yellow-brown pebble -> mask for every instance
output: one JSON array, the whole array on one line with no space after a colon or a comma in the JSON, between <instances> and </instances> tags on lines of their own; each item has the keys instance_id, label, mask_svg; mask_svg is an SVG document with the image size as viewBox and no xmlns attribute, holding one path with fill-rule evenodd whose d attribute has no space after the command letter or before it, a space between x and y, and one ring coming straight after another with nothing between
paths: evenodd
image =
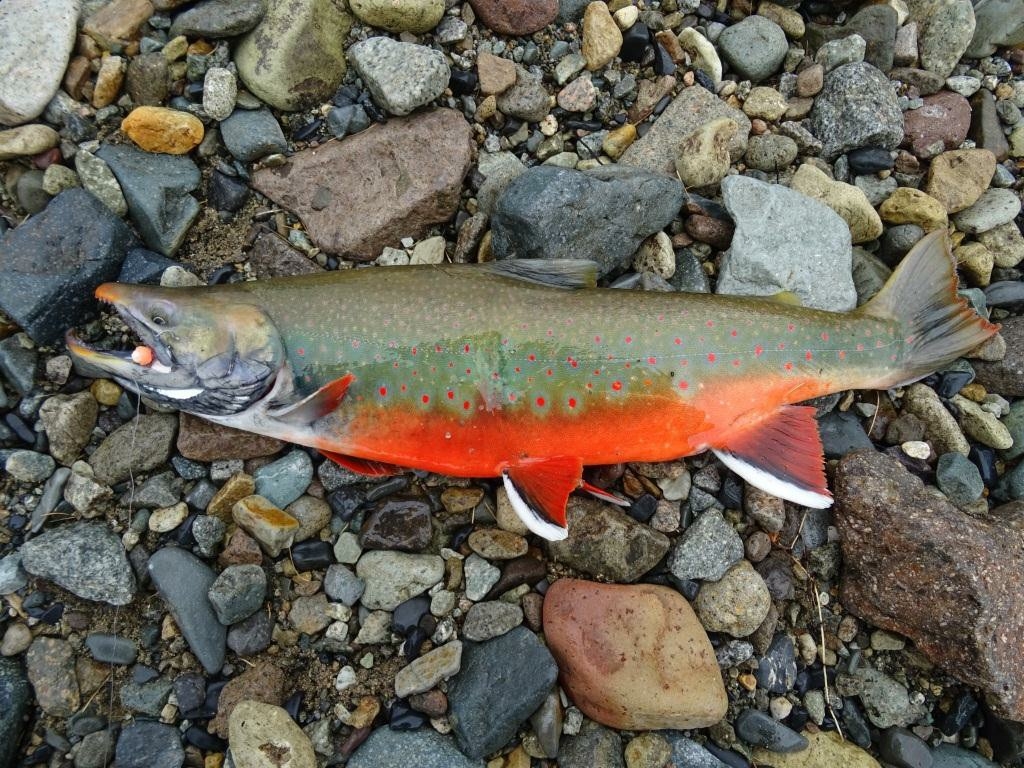
<instances>
[{"instance_id":1,"label":"yellow-brown pebble","mask_svg":"<svg viewBox=\"0 0 1024 768\"><path fill-rule=\"evenodd\" d=\"M125 59L119 56L110 55L103 58L97 77L92 97L92 105L96 108L101 108L112 104L118 97L125 77L126 65Z\"/></svg>"},{"instance_id":2,"label":"yellow-brown pebble","mask_svg":"<svg viewBox=\"0 0 1024 768\"><path fill-rule=\"evenodd\" d=\"M206 514L220 518L226 522L230 522L234 505L239 501L255 493L255 482L252 476L242 472L237 472L229 478L213 497L207 506Z\"/></svg>"},{"instance_id":3,"label":"yellow-brown pebble","mask_svg":"<svg viewBox=\"0 0 1024 768\"><path fill-rule=\"evenodd\" d=\"M121 128L140 148L148 152L174 154L186 154L203 140L204 128L202 122L194 116L185 112L161 107L142 106L136 108L122 121Z\"/></svg>"},{"instance_id":4,"label":"yellow-brown pebble","mask_svg":"<svg viewBox=\"0 0 1024 768\"><path fill-rule=\"evenodd\" d=\"M300 526L299 521L274 505L264 497L257 495L250 495L233 504L232 514L236 524L256 540L267 555L277 557L284 548L291 546L296 532Z\"/></svg>"},{"instance_id":5,"label":"yellow-brown pebble","mask_svg":"<svg viewBox=\"0 0 1024 768\"><path fill-rule=\"evenodd\" d=\"M927 231L944 228L948 225L948 218L945 208L938 200L919 190L908 187L899 187L891 196L882 203L878 210L882 220L890 224L917 224Z\"/></svg>"},{"instance_id":6,"label":"yellow-brown pebble","mask_svg":"<svg viewBox=\"0 0 1024 768\"><path fill-rule=\"evenodd\" d=\"M635 125L627 123L622 126L611 131L607 135L602 145L602 151L611 158L617 160L636 139L638 135Z\"/></svg>"},{"instance_id":7,"label":"yellow-brown pebble","mask_svg":"<svg viewBox=\"0 0 1024 768\"><path fill-rule=\"evenodd\" d=\"M111 407L117 405L123 390L119 385L112 381L107 379L97 379L90 385L90 390L94 398L102 405Z\"/></svg>"}]
</instances>

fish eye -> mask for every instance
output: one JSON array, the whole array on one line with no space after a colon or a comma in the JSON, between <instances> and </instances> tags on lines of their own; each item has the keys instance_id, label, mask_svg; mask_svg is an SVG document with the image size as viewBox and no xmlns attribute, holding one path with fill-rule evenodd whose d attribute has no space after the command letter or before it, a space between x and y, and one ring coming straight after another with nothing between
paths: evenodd
<instances>
[{"instance_id":1,"label":"fish eye","mask_svg":"<svg viewBox=\"0 0 1024 768\"><path fill-rule=\"evenodd\" d=\"M162 315L155 313L150 317L153 324L158 326L162 326L166 324L166 318Z\"/></svg>"}]
</instances>

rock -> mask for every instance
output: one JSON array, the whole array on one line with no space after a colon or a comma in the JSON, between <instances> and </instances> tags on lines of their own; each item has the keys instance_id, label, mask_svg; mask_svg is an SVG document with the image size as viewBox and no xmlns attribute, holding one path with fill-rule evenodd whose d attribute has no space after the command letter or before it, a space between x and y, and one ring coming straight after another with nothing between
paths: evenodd
<instances>
[{"instance_id":1,"label":"rock","mask_svg":"<svg viewBox=\"0 0 1024 768\"><path fill-rule=\"evenodd\" d=\"M1019 228L1013 223L1007 223L994 227L989 230L979 233L977 239L981 243L993 253L995 265L1005 269L1016 267L1024 258L1024 239Z\"/></svg>"},{"instance_id":2,"label":"rock","mask_svg":"<svg viewBox=\"0 0 1024 768\"><path fill-rule=\"evenodd\" d=\"M46 714L56 717L71 717L80 706L80 691L75 672L75 654L69 643L63 639L40 636L34 639L26 654L26 665L28 678L36 692L36 703Z\"/></svg>"},{"instance_id":3,"label":"rock","mask_svg":"<svg viewBox=\"0 0 1024 768\"><path fill-rule=\"evenodd\" d=\"M544 604L545 637L561 671L561 681L573 702L589 717L615 728L630 730L674 728L683 729L708 727L724 717L727 699L714 653L705 633L688 603L674 590L657 585L615 585L561 578L548 589Z\"/></svg>"},{"instance_id":4,"label":"rock","mask_svg":"<svg viewBox=\"0 0 1024 768\"><path fill-rule=\"evenodd\" d=\"M52 343L63 336L70 318L82 317L95 305L92 293L97 284L116 279L126 250L134 238L129 228L84 189L70 189L55 197L46 210L5 235L0 241L0 308L39 343Z\"/></svg>"},{"instance_id":5,"label":"rock","mask_svg":"<svg viewBox=\"0 0 1024 768\"><path fill-rule=\"evenodd\" d=\"M936 393L924 384L913 384L907 389L903 403L904 411L917 417L923 422L925 429L925 436L939 454L955 452L967 455L970 446L953 417L944 406Z\"/></svg>"},{"instance_id":6,"label":"rock","mask_svg":"<svg viewBox=\"0 0 1024 768\"><path fill-rule=\"evenodd\" d=\"M309 738L283 708L251 700L243 700L236 705L229 719L229 733L228 740L235 763L250 768L275 768L286 765L290 768L317 768L317 759Z\"/></svg>"},{"instance_id":7,"label":"rock","mask_svg":"<svg viewBox=\"0 0 1024 768\"><path fill-rule=\"evenodd\" d=\"M40 115L59 89L76 37L80 0L5 0L0 15L0 38L6 42L0 53L0 125L20 125Z\"/></svg>"},{"instance_id":8,"label":"rock","mask_svg":"<svg viewBox=\"0 0 1024 768\"><path fill-rule=\"evenodd\" d=\"M779 134L766 133L761 135L754 135L749 138L747 151L745 157L746 164L751 168L769 173L778 173L789 167L796 158L799 149L795 141L787 136Z\"/></svg>"},{"instance_id":9,"label":"rock","mask_svg":"<svg viewBox=\"0 0 1024 768\"><path fill-rule=\"evenodd\" d=\"M528 35L541 29L554 21L559 11L558 0L471 0L471 6L485 26L492 31L503 35L520 36Z\"/></svg>"},{"instance_id":10,"label":"rock","mask_svg":"<svg viewBox=\"0 0 1024 768\"><path fill-rule=\"evenodd\" d=\"M965 149L944 152L934 158L930 164L924 191L942 204L948 214L953 214L971 207L986 189L995 171L996 158L988 149Z\"/></svg>"},{"instance_id":11,"label":"rock","mask_svg":"<svg viewBox=\"0 0 1024 768\"><path fill-rule=\"evenodd\" d=\"M941 91L923 98L923 106L914 110L908 110L905 114L903 143L919 158L931 158L946 150L957 149L963 142L967 136L971 120L971 106L964 97L950 91Z\"/></svg>"},{"instance_id":12,"label":"rock","mask_svg":"<svg viewBox=\"0 0 1024 768\"><path fill-rule=\"evenodd\" d=\"M797 663L794 643L788 634L780 633L774 637L759 661L755 674L758 686L769 693L776 694L784 694L792 690L797 678Z\"/></svg>"},{"instance_id":13,"label":"rock","mask_svg":"<svg viewBox=\"0 0 1024 768\"><path fill-rule=\"evenodd\" d=\"M75 169L82 186L105 205L112 213L119 217L125 216L128 211L128 205L120 186L114 174L106 162L81 148L75 155Z\"/></svg>"},{"instance_id":14,"label":"rock","mask_svg":"<svg viewBox=\"0 0 1024 768\"><path fill-rule=\"evenodd\" d=\"M385 245L397 245L403 236L421 237L431 225L446 221L457 209L463 180L471 165L470 130L464 118L454 110L440 109L403 118L324 146L296 153L282 167L261 169L254 174L253 187L276 202L293 210L302 220L307 231L317 245L331 254L363 260L375 259Z\"/></svg>"},{"instance_id":15,"label":"rock","mask_svg":"<svg viewBox=\"0 0 1024 768\"><path fill-rule=\"evenodd\" d=\"M27 576L21 565L22 558L19 551L0 558L0 595L9 595L23 588L28 582ZM10 655L5 653L0 655Z\"/></svg>"},{"instance_id":16,"label":"rock","mask_svg":"<svg viewBox=\"0 0 1024 768\"><path fill-rule=\"evenodd\" d=\"M206 0L176 15L168 34L171 39L183 35L190 38L209 38L216 39L236 36L247 32L256 27L264 16L265 4L262 0Z\"/></svg>"},{"instance_id":17,"label":"rock","mask_svg":"<svg viewBox=\"0 0 1024 768\"><path fill-rule=\"evenodd\" d=\"M969 135L974 140L977 147L990 150L998 162L1004 162L1010 155L1010 146L1006 136L1003 132L994 97L991 92L985 89L981 89L969 100L972 111Z\"/></svg>"},{"instance_id":18,"label":"rock","mask_svg":"<svg viewBox=\"0 0 1024 768\"><path fill-rule=\"evenodd\" d=\"M677 213L682 202L682 185L676 180L638 169L611 166L584 172L548 166L528 169L512 181L498 200L492 218L492 248L496 258L573 258L583 251L598 264L601 276L628 266L634 253L645 238L665 227ZM578 212L571 217L563 215L567 207Z\"/></svg>"},{"instance_id":19,"label":"rock","mask_svg":"<svg viewBox=\"0 0 1024 768\"><path fill-rule=\"evenodd\" d=\"M978 404L958 394L951 397L951 403L959 412L959 423L968 437L984 445L1000 450L1005 450L1012 446L1013 440L1008 430L995 415L984 409Z\"/></svg>"},{"instance_id":20,"label":"rock","mask_svg":"<svg viewBox=\"0 0 1024 768\"><path fill-rule=\"evenodd\" d=\"M974 9L975 19L975 27L974 34L965 53L970 58L982 58L993 54L998 46L1019 44L1024 30L1024 6L1014 0L981 0Z\"/></svg>"},{"instance_id":21,"label":"rock","mask_svg":"<svg viewBox=\"0 0 1024 768\"><path fill-rule=\"evenodd\" d=\"M864 40L866 45L863 59L883 72L888 72L893 66L897 30L900 26L897 12L892 6L884 5L863 7L847 21L843 28L856 33Z\"/></svg>"},{"instance_id":22,"label":"rock","mask_svg":"<svg viewBox=\"0 0 1024 768\"><path fill-rule=\"evenodd\" d=\"M8 454L4 467L7 474L16 481L23 483L40 483L45 481L53 474L56 464L54 460L50 455L28 450L16 450Z\"/></svg>"},{"instance_id":23,"label":"rock","mask_svg":"<svg viewBox=\"0 0 1024 768\"><path fill-rule=\"evenodd\" d=\"M715 581L721 578L730 567L743 558L743 542L732 526L728 524L718 510L709 510L702 514L686 530L678 540L667 561L668 568L677 579L684 580L706 580Z\"/></svg>"},{"instance_id":24,"label":"rock","mask_svg":"<svg viewBox=\"0 0 1024 768\"><path fill-rule=\"evenodd\" d=\"M585 721L577 734L569 735L561 741L557 755L559 768L625 768L623 760L621 739L619 734L592 721Z\"/></svg>"},{"instance_id":25,"label":"rock","mask_svg":"<svg viewBox=\"0 0 1024 768\"><path fill-rule=\"evenodd\" d=\"M439 582L444 574L444 564L441 558L435 555L420 555L389 551L368 551L361 556L356 567L357 576L367 584L360 603L371 610L393 610L401 603L424 592Z\"/></svg>"},{"instance_id":26,"label":"rock","mask_svg":"<svg viewBox=\"0 0 1024 768\"><path fill-rule=\"evenodd\" d=\"M913 224L922 227L926 232L947 227L948 219L944 205L920 190L909 187L899 187L879 206L879 213L883 221L890 224Z\"/></svg>"},{"instance_id":27,"label":"rock","mask_svg":"<svg viewBox=\"0 0 1024 768\"><path fill-rule=\"evenodd\" d=\"M193 653L209 675L219 672L224 662L226 638L226 627L218 621L217 616L208 598L208 594L217 577L207 565L189 552L176 547L166 547L157 551L148 559L147 570L149 575Z\"/></svg>"},{"instance_id":28,"label":"rock","mask_svg":"<svg viewBox=\"0 0 1024 768\"><path fill-rule=\"evenodd\" d=\"M939 487L950 499L955 504L962 507L980 498L984 490L984 483L977 467L963 455L958 453L946 453L939 457L936 469L936 482Z\"/></svg>"},{"instance_id":29,"label":"rock","mask_svg":"<svg viewBox=\"0 0 1024 768\"><path fill-rule=\"evenodd\" d=\"M305 451L296 449L290 452L283 457L261 467L253 473L256 492L278 507L283 509L301 496L313 479L313 467L311 459Z\"/></svg>"},{"instance_id":30,"label":"rock","mask_svg":"<svg viewBox=\"0 0 1024 768\"><path fill-rule=\"evenodd\" d=\"M267 584L266 574L260 566L252 564L228 566L219 574L208 590L208 598L221 624L228 626L240 622L260 609L266 596Z\"/></svg>"},{"instance_id":31,"label":"rock","mask_svg":"<svg viewBox=\"0 0 1024 768\"><path fill-rule=\"evenodd\" d=\"M928 744L923 740L910 731L904 728L890 728L883 732L879 741L879 748L880 756L889 763L916 768L931 768L933 760Z\"/></svg>"},{"instance_id":32,"label":"rock","mask_svg":"<svg viewBox=\"0 0 1024 768\"><path fill-rule=\"evenodd\" d=\"M91 654L96 661L108 664L129 665L134 663L138 656L138 649L132 641L119 635L100 633L91 633L86 639L86 644Z\"/></svg>"},{"instance_id":33,"label":"rock","mask_svg":"<svg viewBox=\"0 0 1024 768\"><path fill-rule=\"evenodd\" d=\"M769 87L758 86L751 89L743 104L743 112L751 118L759 118L769 122L774 122L782 118L786 111L788 106L786 98L778 91Z\"/></svg>"},{"instance_id":34,"label":"rock","mask_svg":"<svg viewBox=\"0 0 1024 768\"><path fill-rule=\"evenodd\" d=\"M138 105L159 106L165 102L168 94L169 67L167 60L161 50L136 56L129 60L125 78L126 90L133 104Z\"/></svg>"},{"instance_id":35,"label":"rock","mask_svg":"<svg viewBox=\"0 0 1024 768\"><path fill-rule=\"evenodd\" d=\"M716 48L710 41L694 28L686 27L679 32L678 39L679 45L690 58L694 68L704 72L716 88L722 83L723 66Z\"/></svg>"},{"instance_id":36,"label":"rock","mask_svg":"<svg viewBox=\"0 0 1024 768\"><path fill-rule=\"evenodd\" d=\"M232 505L232 518L237 525L259 543L264 552L272 558L276 558L283 549L291 546L300 524L295 518L277 507L262 496L255 494L241 499Z\"/></svg>"},{"instance_id":37,"label":"rock","mask_svg":"<svg viewBox=\"0 0 1024 768\"><path fill-rule=\"evenodd\" d=\"M196 117L186 112L154 106L138 106L121 123L121 130L144 151L176 155L187 154L202 141L204 134L203 123Z\"/></svg>"},{"instance_id":38,"label":"rock","mask_svg":"<svg viewBox=\"0 0 1024 768\"><path fill-rule=\"evenodd\" d=\"M443 54L428 47L411 43L404 43L382 36L365 39L350 47L347 52L349 60L373 95L376 102L389 112L401 116L408 114L418 107L434 101L446 88L450 75L450 70Z\"/></svg>"},{"instance_id":39,"label":"rock","mask_svg":"<svg viewBox=\"0 0 1024 768\"><path fill-rule=\"evenodd\" d=\"M139 720L128 725L121 730L115 750L115 757L117 768L181 768L185 763L185 753L181 743L181 735L177 728L155 721ZM110 756L104 756L104 760L108 760Z\"/></svg>"},{"instance_id":40,"label":"rock","mask_svg":"<svg viewBox=\"0 0 1024 768\"><path fill-rule=\"evenodd\" d=\"M666 536L637 522L619 509L592 499L574 496L569 499L567 513L569 536L564 541L547 543L550 559L591 575L599 575L618 582L629 583L637 580L657 564L665 554L670 544Z\"/></svg>"},{"instance_id":41,"label":"rock","mask_svg":"<svg viewBox=\"0 0 1024 768\"><path fill-rule=\"evenodd\" d=\"M735 722L736 733L743 740L756 747L762 747L773 752L788 753L798 752L807 748L809 743L806 737L794 731L768 714L755 709L747 709L740 713Z\"/></svg>"},{"instance_id":42,"label":"rock","mask_svg":"<svg viewBox=\"0 0 1024 768\"><path fill-rule=\"evenodd\" d=\"M189 228L199 212L199 204L189 193L198 187L201 179L199 170L191 159L162 154L150 154L125 145L106 144L95 154L109 165L121 187L128 204L129 214L149 247L166 256L173 256L184 240Z\"/></svg>"},{"instance_id":43,"label":"rock","mask_svg":"<svg viewBox=\"0 0 1024 768\"><path fill-rule=\"evenodd\" d=\"M153 414L138 416L132 421L123 425L106 437L88 459L98 482L109 485L114 485L128 479L133 472L137 473L150 471L166 463L170 456L174 443L177 420L172 414Z\"/></svg>"},{"instance_id":44,"label":"rock","mask_svg":"<svg viewBox=\"0 0 1024 768\"><path fill-rule=\"evenodd\" d=\"M676 766L687 766L687 768L726 768L726 764L719 760L707 750L695 742L678 734L668 732L667 736L672 748L671 759Z\"/></svg>"},{"instance_id":45,"label":"rock","mask_svg":"<svg viewBox=\"0 0 1024 768\"><path fill-rule=\"evenodd\" d=\"M574 112L583 113L590 112L593 108L599 91L594 85L590 74L586 73L572 81L557 93L557 105L567 112Z\"/></svg>"},{"instance_id":46,"label":"rock","mask_svg":"<svg viewBox=\"0 0 1024 768\"><path fill-rule=\"evenodd\" d=\"M882 234L883 228L881 220L863 191L855 186L831 179L822 171L808 162L799 167L791 182L791 188L809 197L823 202L843 218L850 230L852 242L856 244L876 239Z\"/></svg>"},{"instance_id":47,"label":"rock","mask_svg":"<svg viewBox=\"0 0 1024 768\"><path fill-rule=\"evenodd\" d=\"M955 0L951 2L935 4L926 19L923 31L919 40L919 50L922 67L939 75L944 78L949 76L971 42L975 29L975 17L971 0Z\"/></svg>"},{"instance_id":48,"label":"rock","mask_svg":"<svg viewBox=\"0 0 1024 768\"><path fill-rule=\"evenodd\" d=\"M520 606L499 601L488 601L473 605L467 613L463 628L463 636L468 640L479 642L485 641L504 634L513 628L520 625L523 620L523 612Z\"/></svg>"},{"instance_id":49,"label":"rock","mask_svg":"<svg viewBox=\"0 0 1024 768\"><path fill-rule=\"evenodd\" d=\"M499 57L485 51L481 51L477 59L477 68L480 90L483 95L500 94L515 85L517 72L515 62L510 59Z\"/></svg>"},{"instance_id":50,"label":"rock","mask_svg":"<svg viewBox=\"0 0 1024 768\"><path fill-rule=\"evenodd\" d=\"M280 126L269 109L252 110L236 109L220 123L221 134L225 145L234 157L244 162L256 161L270 154L286 152L288 145Z\"/></svg>"},{"instance_id":51,"label":"rock","mask_svg":"<svg viewBox=\"0 0 1024 768\"><path fill-rule=\"evenodd\" d=\"M78 522L50 529L24 543L21 548L22 564L26 572L54 582L83 599L106 602L117 606L129 604L135 595L135 579L119 539L102 523Z\"/></svg>"},{"instance_id":52,"label":"rock","mask_svg":"<svg viewBox=\"0 0 1024 768\"><path fill-rule=\"evenodd\" d=\"M484 643L464 643L461 671L449 683L449 718L462 752L470 758L478 759L504 746L515 734L518 728L542 703L556 680L558 669L553 658L534 633L523 627L518 627L503 635Z\"/></svg>"},{"instance_id":53,"label":"rock","mask_svg":"<svg viewBox=\"0 0 1024 768\"><path fill-rule=\"evenodd\" d=\"M60 139L59 134L51 127L41 124L31 124L0 131L0 160L8 160L21 157L30 157L58 145Z\"/></svg>"},{"instance_id":54,"label":"rock","mask_svg":"<svg viewBox=\"0 0 1024 768\"><path fill-rule=\"evenodd\" d=\"M227 682L217 697L216 704L217 714L208 726L209 732L222 738L230 736L230 718L235 708L242 702L249 701L271 706L279 706L284 702L286 681L283 671L271 662L261 661L250 667Z\"/></svg>"},{"instance_id":55,"label":"rock","mask_svg":"<svg viewBox=\"0 0 1024 768\"><path fill-rule=\"evenodd\" d=\"M827 768L840 765L846 768L881 768L879 763L867 752L833 732L822 731L814 733L807 732L803 734L808 742L808 748L800 752L788 753L775 752L762 748L755 749L753 755L756 764L772 768Z\"/></svg>"},{"instance_id":56,"label":"rock","mask_svg":"<svg viewBox=\"0 0 1024 768\"><path fill-rule=\"evenodd\" d=\"M463 644L460 640L454 640L419 657L398 671L395 677L395 691L398 698L406 698L410 695L425 692L433 688L439 683L458 673L461 667L462 648Z\"/></svg>"},{"instance_id":57,"label":"rock","mask_svg":"<svg viewBox=\"0 0 1024 768\"><path fill-rule=\"evenodd\" d=\"M268 0L266 13L259 24L242 38L233 53L239 76L249 90L261 100L281 110L291 111L316 102L328 101L343 79L346 64L344 46L352 20L340 4L331 0Z\"/></svg>"},{"instance_id":58,"label":"rock","mask_svg":"<svg viewBox=\"0 0 1024 768\"><path fill-rule=\"evenodd\" d=\"M13 767L25 724L24 719L29 710L30 703L33 699L33 692L19 659L0 658L0 765Z\"/></svg>"},{"instance_id":59,"label":"rock","mask_svg":"<svg viewBox=\"0 0 1024 768\"><path fill-rule=\"evenodd\" d=\"M1021 660L1020 631L1016 627L1024 613L1017 604L1022 593L1021 576L1008 565L1023 555L1021 538L998 518L968 518L946 500L931 493L895 459L869 452L858 452L840 460L836 477L836 522L842 537L844 568L842 591L844 605L875 625L909 637L928 658L954 676L986 691L995 710L1003 716L1019 719L1024 711L1024 698L1011 681ZM996 623L1006 631L993 636L989 628ZM938 582L923 575L943 573ZM990 577L979 581L976 573L988 573Z\"/></svg>"},{"instance_id":60,"label":"rock","mask_svg":"<svg viewBox=\"0 0 1024 768\"><path fill-rule=\"evenodd\" d=\"M451 738L444 736L429 728L423 728L411 731L394 730L385 726L376 729L348 761L347 768L407 768L411 763L420 768L486 768L483 759L471 759L460 752Z\"/></svg>"},{"instance_id":61,"label":"rock","mask_svg":"<svg viewBox=\"0 0 1024 768\"><path fill-rule=\"evenodd\" d=\"M756 15L745 18L739 22L728 27L720 34L717 44L722 56L729 65L742 78L756 83L767 79L777 72L788 50L788 45L785 34L779 25L763 16Z\"/></svg>"},{"instance_id":62,"label":"rock","mask_svg":"<svg viewBox=\"0 0 1024 768\"><path fill-rule=\"evenodd\" d=\"M513 532L497 529L479 529L471 533L467 541L470 548L478 555L488 560L511 560L525 555L528 550L528 543L524 537Z\"/></svg>"},{"instance_id":63,"label":"rock","mask_svg":"<svg viewBox=\"0 0 1024 768\"><path fill-rule=\"evenodd\" d=\"M353 0L350 5L352 11L363 23L397 33L406 32L420 34L430 31L441 21L445 8L444 0L402 0L396 3L391 0Z\"/></svg>"},{"instance_id":64,"label":"rock","mask_svg":"<svg viewBox=\"0 0 1024 768\"><path fill-rule=\"evenodd\" d=\"M731 246L724 259L718 282L718 293L738 295L765 295L789 290L799 296L804 306L836 311L852 309L856 304L856 293L852 278L850 234L846 223L827 206L782 186L761 182L749 177L731 176L722 181L723 201L737 225Z\"/></svg>"},{"instance_id":65,"label":"rock","mask_svg":"<svg viewBox=\"0 0 1024 768\"><path fill-rule=\"evenodd\" d=\"M738 132L729 140L729 152L733 161L740 159L745 152L750 131L750 120L743 112L730 106L702 87L694 86L682 90L662 113L643 137L627 148L620 158L620 164L631 165L655 172L674 175L679 146L683 139L715 118L726 117L734 121L739 127Z\"/></svg>"},{"instance_id":66,"label":"rock","mask_svg":"<svg viewBox=\"0 0 1024 768\"><path fill-rule=\"evenodd\" d=\"M623 37L605 2L592 2L587 5L583 18L581 51L586 63L587 69L594 71L600 69L613 61L619 53L623 43Z\"/></svg>"},{"instance_id":67,"label":"rock","mask_svg":"<svg viewBox=\"0 0 1024 768\"><path fill-rule=\"evenodd\" d=\"M369 549L400 550L410 552L421 551L428 546L432 534L430 506L417 499L400 500L393 499L383 502L367 515L361 530L359 541L362 548Z\"/></svg>"},{"instance_id":68,"label":"rock","mask_svg":"<svg viewBox=\"0 0 1024 768\"><path fill-rule=\"evenodd\" d=\"M223 121L231 115L235 107L237 96L237 83L234 73L229 69L222 67L210 67L204 76L202 108L212 120Z\"/></svg>"},{"instance_id":69,"label":"rock","mask_svg":"<svg viewBox=\"0 0 1024 768\"><path fill-rule=\"evenodd\" d=\"M1008 189L991 188L985 190L973 204L952 217L958 230L972 234L982 233L1012 222L1021 211L1021 200L1015 192Z\"/></svg>"},{"instance_id":70,"label":"rock","mask_svg":"<svg viewBox=\"0 0 1024 768\"><path fill-rule=\"evenodd\" d=\"M826 75L823 89L816 99L810 116L812 132L823 142L822 156L829 161L849 150L870 146L894 149L904 138L903 114L900 110L895 94L886 75L867 62L858 62L839 67Z\"/></svg>"},{"instance_id":71,"label":"rock","mask_svg":"<svg viewBox=\"0 0 1024 768\"><path fill-rule=\"evenodd\" d=\"M113 0L86 16L81 30L107 51L119 50L129 43L138 40L140 28L153 14L154 6L147 0Z\"/></svg>"},{"instance_id":72,"label":"rock","mask_svg":"<svg viewBox=\"0 0 1024 768\"><path fill-rule=\"evenodd\" d=\"M867 44L859 34L853 34L848 36L829 41L821 46L815 56L815 62L821 65L826 73L846 64L863 62Z\"/></svg>"},{"instance_id":73,"label":"rock","mask_svg":"<svg viewBox=\"0 0 1024 768\"><path fill-rule=\"evenodd\" d=\"M932 768L998 768L998 764L984 758L977 753L948 744L939 744L932 752Z\"/></svg>"},{"instance_id":74,"label":"rock","mask_svg":"<svg viewBox=\"0 0 1024 768\"><path fill-rule=\"evenodd\" d=\"M248 459L272 455L280 451L284 444L279 440L215 424L193 415L181 412L176 447L179 452L188 459L205 462L220 460Z\"/></svg>"},{"instance_id":75,"label":"rock","mask_svg":"<svg viewBox=\"0 0 1024 768\"><path fill-rule=\"evenodd\" d=\"M704 627L710 631L727 633L735 637L747 637L759 627L767 615L771 604L771 598L764 580L745 559L734 565L718 582L704 582L693 605Z\"/></svg>"},{"instance_id":76,"label":"rock","mask_svg":"<svg viewBox=\"0 0 1024 768\"><path fill-rule=\"evenodd\" d=\"M496 100L496 106L505 116L515 117L527 122L539 122L546 116L549 110L549 97L540 77L521 67L517 67L515 84L501 93Z\"/></svg>"}]
</instances>

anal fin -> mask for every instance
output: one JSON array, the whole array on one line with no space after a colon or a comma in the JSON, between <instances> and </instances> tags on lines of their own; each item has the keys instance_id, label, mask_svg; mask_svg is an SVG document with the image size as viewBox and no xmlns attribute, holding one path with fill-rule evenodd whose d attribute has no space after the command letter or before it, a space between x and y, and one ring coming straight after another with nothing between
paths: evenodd
<instances>
[{"instance_id":1,"label":"anal fin","mask_svg":"<svg viewBox=\"0 0 1024 768\"><path fill-rule=\"evenodd\" d=\"M578 457L551 457L545 458L525 459L509 466L502 473L503 482L513 508L530 531L548 540L564 540L568 534L566 523L566 506L569 494L581 486L582 460Z\"/></svg>"},{"instance_id":2,"label":"anal fin","mask_svg":"<svg viewBox=\"0 0 1024 768\"><path fill-rule=\"evenodd\" d=\"M734 435L730 435L723 445L712 448L726 466L752 485L781 498L812 508L824 508L832 505L832 498L825 479L823 449L815 416L815 408L807 406L784 406L775 413Z\"/></svg>"},{"instance_id":3,"label":"anal fin","mask_svg":"<svg viewBox=\"0 0 1024 768\"><path fill-rule=\"evenodd\" d=\"M337 464L358 474L374 477L388 477L402 473L403 468L387 463L364 459L326 450L319 449L320 454Z\"/></svg>"},{"instance_id":4,"label":"anal fin","mask_svg":"<svg viewBox=\"0 0 1024 768\"><path fill-rule=\"evenodd\" d=\"M276 420L299 426L305 426L334 411L340 404L344 398L351 383L355 380L355 376L351 373L330 382L300 401L271 412L271 416Z\"/></svg>"}]
</instances>

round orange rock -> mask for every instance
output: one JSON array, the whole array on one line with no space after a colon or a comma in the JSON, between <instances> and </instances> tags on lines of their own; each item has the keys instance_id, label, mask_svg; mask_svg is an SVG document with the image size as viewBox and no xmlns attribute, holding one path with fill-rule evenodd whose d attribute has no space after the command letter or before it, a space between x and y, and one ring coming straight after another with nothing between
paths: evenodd
<instances>
[{"instance_id":1,"label":"round orange rock","mask_svg":"<svg viewBox=\"0 0 1024 768\"><path fill-rule=\"evenodd\" d=\"M545 595L543 618L546 641L559 666L561 683L574 703L592 720L622 730L688 729L712 726L725 716L728 701L716 658L708 637L688 602L677 591L658 585L613 585L563 578L552 585Z\"/></svg>"},{"instance_id":2,"label":"round orange rock","mask_svg":"<svg viewBox=\"0 0 1024 768\"><path fill-rule=\"evenodd\" d=\"M162 107L141 106L134 109L121 123L121 130L142 149L149 152L173 154L178 155L187 153L202 141L204 134L204 126L198 118L186 112Z\"/></svg>"}]
</instances>

